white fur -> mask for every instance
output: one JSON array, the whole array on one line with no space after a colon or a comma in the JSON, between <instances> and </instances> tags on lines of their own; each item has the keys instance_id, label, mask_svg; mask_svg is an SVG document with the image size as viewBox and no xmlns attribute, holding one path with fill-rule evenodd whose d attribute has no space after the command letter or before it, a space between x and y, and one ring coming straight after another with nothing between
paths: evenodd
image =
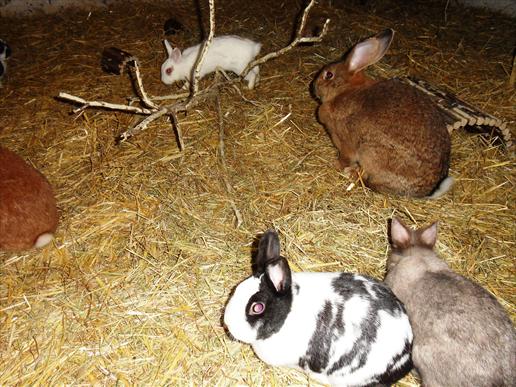
<instances>
[{"instance_id":1,"label":"white fur","mask_svg":"<svg viewBox=\"0 0 516 387\"><path fill-rule=\"evenodd\" d=\"M254 59L261 49L261 44L238 36L230 35L215 37L212 42L205 57L200 70L200 77L215 71L218 67L224 70L233 72L240 75L250 62ZM163 83L169 85L182 80L189 82L192 77L192 72L202 46L201 44L187 48L182 53L174 52L169 42L165 40L168 57L161 67L161 79ZM249 89L252 89L258 80L259 72L258 66L254 66L244 79L248 82ZM171 75L166 73L167 69L172 69Z\"/></svg>"},{"instance_id":2,"label":"white fur","mask_svg":"<svg viewBox=\"0 0 516 387\"><path fill-rule=\"evenodd\" d=\"M37 239L34 245L34 248L40 248L48 244L52 240L54 235L51 233L43 233L45 234L41 234Z\"/></svg>"},{"instance_id":3,"label":"white fur","mask_svg":"<svg viewBox=\"0 0 516 387\"><path fill-rule=\"evenodd\" d=\"M430 199L436 199L441 197L451 189L454 183L454 178L450 176L449 176L442 180L440 184L434 192L427 198Z\"/></svg>"},{"instance_id":4,"label":"white fur","mask_svg":"<svg viewBox=\"0 0 516 387\"><path fill-rule=\"evenodd\" d=\"M260 280L254 277L250 277L239 284L225 308L224 323L234 338L245 343L252 343L256 337L256 331L250 327L245 318L246 313L245 308L247 305L249 299L257 290L259 286Z\"/></svg>"}]
</instances>

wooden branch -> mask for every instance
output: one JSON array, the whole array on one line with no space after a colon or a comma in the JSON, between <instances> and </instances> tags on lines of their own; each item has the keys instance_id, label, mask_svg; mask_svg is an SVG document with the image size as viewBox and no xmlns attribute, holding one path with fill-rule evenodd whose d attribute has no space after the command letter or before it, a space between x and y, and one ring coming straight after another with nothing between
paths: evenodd
<instances>
[{"instance_id":1,"label":"wooden branch","mask_svg":"<svg viewBox=\"0 0 516 387\"><path fill-rule=\"evenodd\" d=\"M233 196L233 188L229 181L228 174L228 170L225 159L224 142L224 126L222 108L221 109L220 93L217 93L216 97L216 102L218 118L219 130L219 155L222 168L223 176L223 181L227 194ZM238 228L242 225L243 221L242 215L233 199L229 197L229 201L235 215L236 219L236 228Z\"/></svg>"},{"instance_id":2,"label":"wooden branch","mask_svg":"<svg viewBox=\"0 0 516 387\"><path fill-rule=\"evenodd\" d=\"M330 19L326 19L326 20L320 33L316 36L303 37L302 34L305 27L309 12L316 2L315 0L311 0L303 12L302 17L295 35L295 37L289 45L281 49L267 54L250 62L239 77L244 78L248 74L251 69L268 61L271 59L276 58L288 52L301 43L312 43L321 42L328 30Z\"/></svg>"},{"instance_id":3,"label":"wooden branch","mask_svg":"<svg viewBox=\"0 0 516 387\"><path fill-rule=\"evenodd\" d=\"M196 63L193 73L193 77L191 87L191 93L189 97L189 101L186 106L188 107L189 103L195 96L198 92L198 86L200 75L200 71L206 55L211 44L214 36L215 30L215 11L214 0L209 0L209 33L208 37L204 43Z\"/></svg>"},{"instance_id":4,"label":"wooden branch","mask_svg":"<svg viewBox=\"0 0 516 387\"><path fill-rule=\"evenodd\" d=\"M139 132L146 129L151 122L164 115L168 113L167 108L163 108L154 112L140 122L132 128L126 131L120 135L117 139L117 144L125 141L130 137Z\"/></svg>"},{"instance_id":5,"label":"wooden branch","mask_svg":"<svg viewBox=\"0 0 516 387\"><path fill-rule=\"evenodd\" d=\"M136 84L135 86L137 93L139 96L142 103L147 107L153 109L158 109L158 105L151 101L146 92L144 89L137 58L133 61L133 65L132 67L134 76L136 80Z\"/></svg>"},{"instance_id":6,"label":"wooden branch","mask_svg":"<svg viewBox=\"0 0 516 387\"><path fill-rule=\"evenodd\" d=\"M183 151L185 148L184 142L183 140L182 131L178 121L175 113L174 113L170 115L172 123L172 125L176 132L177 138L178 143L180 151Z\"/></svg>"},{"instance_id":7,"label":"wooden branch","mask_svg":"<svg viewBox=\"0 0 516 387\"><path fill-rule=\"evenodd\" d=\"M478 128L484 128L482 131L487 133L498 132L504 142L507 149L512 148L512 143L511 134L506 122L489 114L484 112L454 95L441 90L425 81L412 77L400 78L400 80L421 91L430 96L434 103L439 107L443 114L449 132L466 126L473 128L478 131Z\"/></svg>"},{"instance_id":8,"label":"wooden branch","mask_svg":"<svg viewBox=\"0 0 516 387\"><path fill-rule=\"evenodd\" d=\"M512 68L509 81L509 86L510 88L514 88L516 80L516 51L513 55Z\"/></svg>"},{"instance_id":9,"label":"wooden branch","mask_svg":"<svg viewBox=\"0 0 516 387\"><path fill-rule=\"evenodd\" d=\"M59 92L58 98L69 101L81 104L80 108L74 110L74 114L75 113L79 112L89 107L96 107L108 109L113 110L119 110L139 114L147 115L152 114L153 110L149 109L126 105L119 104L115 104L101 101L88 101L84 99L64 92Z\"/></svg>"}]
</instances>

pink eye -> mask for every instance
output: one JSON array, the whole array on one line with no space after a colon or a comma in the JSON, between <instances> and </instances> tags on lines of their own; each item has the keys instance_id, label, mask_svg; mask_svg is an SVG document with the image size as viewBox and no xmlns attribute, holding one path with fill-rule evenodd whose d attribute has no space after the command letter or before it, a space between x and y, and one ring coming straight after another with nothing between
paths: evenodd
<instances>
[{"instance_id":1,"label":"pink eye","mask_svg":"<svg viewBox=\"0 0 516 387\"><path fill-rule=\"evenodd\" d=\"M329 80L333 78L334 76L334 74L330 71L326 71L324 75L324 79L327 80Z\"/></svg>"},{"instance_id":2,"label":"pink eye","mask_svg":"<svg viewBox=\"0 0 516 387\"><path fill-rule=\"evenodd\" d=\"M261 302L256 302L252 304L250 308L250 314L253 315L259 315L263 313L265 309L265 304Z\"/></svg>"},{"instance_id":3,"label":"pink eye","mask_svg":"<svg viewBox=\"0 0 516 387\"><path fill-rule=\"evenodd\" d=\"M168 67L170 68L167 68L165 72L166 72L167 75L171 75L173 70L172 67Z\"/></svg>"}]
</instances>

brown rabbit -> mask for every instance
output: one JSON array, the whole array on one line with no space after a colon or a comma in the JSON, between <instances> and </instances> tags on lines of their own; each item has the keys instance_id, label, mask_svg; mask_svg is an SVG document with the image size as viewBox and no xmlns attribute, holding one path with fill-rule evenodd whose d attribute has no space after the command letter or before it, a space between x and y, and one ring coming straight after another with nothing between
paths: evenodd
<instances>
[{"instance_id":1,"label":"brown rabbit","mask_svg":"<svg viewBox=\"0 0 516 387\"><path fill-rule=\"evenodd\" d=\"M387 273L385 282L405 305L412 327L414 335L412 356L414 365L426 387L439 386L469 387L496 386L516 387L516 335L512 322L503 308L492 295L477 284L453 272L448 266L433 250L437 236L437 224L417 230L412 230L404 225L400 220L393 218L390 229L391 239L391 252L387 262Z\"/></svg>"},{"instance_id":2,"label":"brown rabbit","mask_svg":"<svg viewBox=\"0 0 516 387\"><path fill-rule=\"evenodd\" d=\"M52 239L58 223L58 215L55 198L51 186L45 177L16 154L0 146L0 250L11 251L18 251L36 247L41 247L49 243Z\"/></svg>"},{"instance_id":3,"label":"brown rabbit","mask_svg":"<svg viewBox=\"0 0 516 387\"><path fill-rule=\"evenodd\" d=\"M369 79L362 70L382 59L393 38L394 30L388 29L371 38L358 43L341 62L330 64L323 68L314 82L314 92L321 102L318 112L318 118L328 131L334 144L339 152L337 167L355 171L361 168L363 172L362 178L367 186L377 191L407 196L436 198L444 194L453 185L453 178L447 178L450 154L450 139L443 117L438 109L424 93L395 79L379 80Z\"/></svg>"}]
</instances>

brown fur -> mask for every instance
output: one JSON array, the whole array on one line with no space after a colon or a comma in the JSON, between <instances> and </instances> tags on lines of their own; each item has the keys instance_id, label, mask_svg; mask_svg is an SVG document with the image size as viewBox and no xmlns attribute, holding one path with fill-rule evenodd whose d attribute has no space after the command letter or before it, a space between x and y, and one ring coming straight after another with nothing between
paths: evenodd
<instances>
[{"instance_id":1,"label":"brown fur","mask_svg":"<svg viewBox=\"0 0 516 387\"><path fill-rule=\"evenodd\" d=\"M377 191L416 197L424 197L430 195L448 174L450 151L450 139L443 117L438 109L427 96L416 89L394 79L375 81L366 77L362 70L382 57L390 44L389 36L386 31L362 43L375 42L376 51L370 54L357 69L352 69L356 48L351 51L344 61L326 66L315 80L315 92L322 102L318 110L319 121L326 127L333 142L339 151L338 167L354 170L361 168L366 185ZM329 71L334 76L330 79L325 79Z\"/></svg>"},{"instance_id":2,"label":"brown fur","mask_svg":"<svg viewBox=\"0 0 516 387\"><path fill-rule=\"evenodd\" d=\"M32 248L40 235L47 233L54 234L58 223L58 214L52 189L45 177L16 154L4 148L0 148L0 250L15 251Z\"/></svg>"},{"instance_id":3,"label":"brown fur","mask_svg":"<svg viewBox=\"0 0 516 387\"><path fill-rule=\"evenodd\" d=\"M516 334L510 318L496 299L479 285L453 272L448 266L433 250L436 238L437 228L435 223L429 227L415 231L406 227L398 219L393 219L391 226L392 251L388 260L385 282L405 305L413 329L414 339L412 356L414 364L426 387L443 386L465 387L500 386L516 386Z\"/></svg>"}]
</instances>

